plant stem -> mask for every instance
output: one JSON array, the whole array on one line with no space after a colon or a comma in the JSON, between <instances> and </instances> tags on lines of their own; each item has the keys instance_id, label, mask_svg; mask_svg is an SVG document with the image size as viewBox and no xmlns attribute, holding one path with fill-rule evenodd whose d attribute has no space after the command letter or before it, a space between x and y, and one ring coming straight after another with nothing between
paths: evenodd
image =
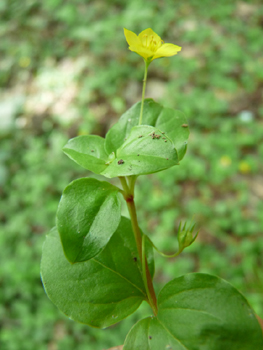
<instances>
[{"instance_id":1,"label":"plant stem","mask_svg":"<svg viewBox=\"0 0 263 350\"><path fill-rule=\"evenodd\" d=\"M129 184L131 193L133 196L134 198L134 191L135 183L137 179L138 176L134 175L133 176L129 176L128 179Z\"/></svg>"},{"instance_id":2,"label":"plant stem","mask_svg":"<svg viewBox=\"0 0 263 350\"><path fill-rule=\"evenodd\" d=\"M152 281L148 267L145 249L145 236L143 233L142 242L142 267L144 283L146 288L147 298L148 296L149 303L153 310L155 315L156 316L158 312L157 305L157 301L154 289L152 283ZM148 282L148 280L150 277L150 282Z\"/></svg>"},{"instance_id":3,"label":"plant stem","mask_svg":"<svg viewBox=\"0 0 263 350\"><path fill-rule=\"evenodd\" d=\"M141 106L139 121L139 124L137 125L141 125L142 124L143 108L144 104L145 92L147 77L148 67L150 63L145 60L145 69L143 83L142 97Z\"/></svg>"},{"instance_id":4,"label":"plant stem","mask_svg":"<svg viewBox=\"0 0 263 350\"><path fill-rule=\"evenodd\" d=\"M157 315L157 300L152 281L147 261L142 243L142 237L140 229L138 223L137 215L134 200L134 186L136 178L130 180L130 184L131 188L130 189L125 178L126 177L119 177L123 188L124 192L123 196L126 201L130 216L134 235L135 239L140 260L142 264L143 274L143 279L148 299L148 302L152 309L155 315Z\"/></svg>"}]
</instances>

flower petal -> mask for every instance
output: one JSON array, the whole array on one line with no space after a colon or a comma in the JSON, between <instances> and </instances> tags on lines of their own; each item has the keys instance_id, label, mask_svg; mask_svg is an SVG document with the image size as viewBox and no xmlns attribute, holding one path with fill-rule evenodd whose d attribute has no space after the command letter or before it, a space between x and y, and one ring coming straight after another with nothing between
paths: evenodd
<instances>
[{"instance_id":1,"label":"flower petal","mask_svg":"<svg viewBox=\"0 0 263 350\"><path fill-rule=\"evenodd\" d=\"M146 45L148 45L145 42L147 37L149 37L149 40L152 36L153 38L153 40L157 42L161 42L161 38L150 28L148 28L146 29L139 34L138 37L143 44Z\"/></svg>"},{"instance_id":2,"label":"flower petal","mask_svg":"<svg viewBox=\"0 0 263 350\"><path fill-rule=\"evenodd\" d=\"M124 34L126 38L126 40L130 46L135 46L139 45L140 47L141 43L137 35L133 32L124 28Z\"/></svg>"},{"instance_id":3,"label":"flower petal","mask_svg":"<svg viewBox=\"0 0 263 350\"><path fill-rule=\"evenodd\" d=\"M147 49L142 46L129 46L129 49L134 52L135 52L139 55L143 57L144 59L148 59L148 58L153 56L154 55L154 51L153 53L152 51Z\"/></svg>"},{"instance_id":4,"label":"flower petal","mask_svg":"<svg viewBox=\"0 0 263 350\"><path fill-rule=\"evenodd\" d=\"M168 44L163 44L155 53L153 57L153 59L159 58L162 57L169 57L175 55L180 51L181 51L181 47L180 47L176 45L167 43Z\"/></svg>"}]
</instances>

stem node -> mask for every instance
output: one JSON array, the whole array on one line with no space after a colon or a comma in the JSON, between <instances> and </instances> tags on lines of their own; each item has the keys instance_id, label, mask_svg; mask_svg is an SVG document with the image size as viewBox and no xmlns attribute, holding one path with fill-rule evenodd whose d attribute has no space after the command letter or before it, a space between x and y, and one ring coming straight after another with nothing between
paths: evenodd
<instances>
[{"instance_id":1,"label":"stem node","mask_svg":"<svg viewBox=\"0 0 263 350\"><path fill-rule=\"evenodd\" d=\"M134 201L134 197L131 195L130 195L125 198L125 199L127 203L135 202Z\"/></svg>"}]
</instances>

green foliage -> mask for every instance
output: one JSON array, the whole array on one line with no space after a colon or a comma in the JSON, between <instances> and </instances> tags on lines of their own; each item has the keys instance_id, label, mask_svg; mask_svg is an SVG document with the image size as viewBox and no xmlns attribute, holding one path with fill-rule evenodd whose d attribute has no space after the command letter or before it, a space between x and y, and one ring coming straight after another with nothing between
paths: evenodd
<instances>
[{"instance_id":1,"label":"green foliage","mask_svg":"<svg viewBox=\"0 0 263 350\"><path fill-rule=\"evenodd\" d=\"M108 167L102 174L107 177L125 176L149 174L163 170L175 165L178 164L178 155L173 143L169 137L170 136L161 137L164 136L159 129L149 126L142 125L144 126L136 126L132 128L130 134L120 148L116 152L116 157Z\"/></svg>"},{"instance_id":2,"label":"green foliage","mask_svg":"<svg viewBox=\"0 0 263 350\"><path fill-rule=\"evenodd\" d=\"M106 182L100 182L94 179L83 178L74 181L65 188L58 208L57 217L57 227L63 247L64 252L69 261L73 263L85 261L95 257L106 245L117 228L121 218L121 208L120 199L118 195L119 189Z\"/></svg>"},{"instance_id":3,"label":"green foliage","mask_svg":"<svg viewBox=\"0 0 263 350\"><path fill-rule=\"evenodd\" d=\"M187 141L189 135L188 126L182 112L162 107L157 103L150 99L145 102L143 123L148 124L138 126L138 113L140 109L141 103L137 103L128 110L106 135L105 144L104 148L104 139L92 135L86 136L80 136L69 141L63 149L66 154L76 162L87 169L110 178L121 176L126 176L148 174L167 169L172 166L178 164L178 160L181 160L185 154Z\"/></svg>"},{"instance_id":4,"label":"green foliage","mask_svg":"<svg viewBox=\"0 0 263 350\"><path fill-rule=\"evenodd\" d=\"M149 317L138 322L130 331L125 341L124 350L137 350L141 349L158 350L172 349L176 350L193 349L221 349L223 348L237 350L261 349L263 344L260 326L251 308L241 294L227 282L214 276L196 273L183 276L175 279L168 283L161 291L158 298L159 311L157 317Z\"/></svg>"},{"instance_id":5,"label":"green foliage","mask_svg":"<svg viewBox=\"0 0 263 350\"><path fill-rule=\"evenodd\" d=\"M158 128L160 130L156 130L158 136L152 137L156 142L157 139L169 141L172 141L177 152L180 161L182 159L186 151L187 140L189 136L188 126L186 123L186 118L182 112L168 108L162 106L151 99L146 99L144 105L144 110L142 124ZM139 153L142 152L140 148L145 149L144 141L141 145L141 140L136 140L140 143L137 146L133 144L133 137L138 138L144 134L143 129L141 132L138 126L141 102L134 105L122 115L120 119L108 132L106 136L105 146L108 153L115 152L121 156L121 151L124 147L128 145L132 148L128 150L130 155L131 150L135 147ZM149 147L153 149L153 154L155 153L153 144L151 141L150 146L146 145L146 149L150 152ZM137 128L131 133L133 127ZM149 133L155 132L155 130L147 132ZM130 172L125 175L132 175ZM150 171L147 173L151 173L155 171ZM139 173L144 174L145 172ZM160 144L158 148L160 149ZM117 174L113 176L118 176ZM120 151L118 152L119 147Z\"/></svg>"},{"instance_id":6,"label":"green foliage","mask_svg":"<svg viewBox=\"0 0 263 350\"><path fill-rule=\"evenodd\" d=\"M64 153L66 154L73 160L78 164L91 171L97 174L99 174L107 168L108 155L104 148L104 139L98 136L94 135L82 135L68 141L68 142L63 149Z\"/></svg>"},{"instance_id":7,"label":"green foliage","mask_svg":"<svg viewBox=\"0 0 263 350\"><path fill-rule=\"evenodd\" d=\"M262 182L262 74L262 7L259 0L250 0L245 2L224 0L211 5L211 1L160 2L154 0L143 5L140 0L120 1L88 1L78 0L72 3L59 0L7 1L0 1L0 23L1 43L0 84L2 89L0 127L0 244L1 248L0 297L0 347L4 349L39 350L48 348L86 350L99 350L123 343L126 332L138 319L150 315L146 306L115 327L100 331L70 321L51 304L44 294L39 278L39 262L44 235L53 225L58 202L63 188L75 178L87 176L87 171L76 166L60 153L69 138L93 132L105 138L105 132L127 108L138 100L143 72L139 57L127 53L122 30L124 26L137 32L150 26L166 40L182 46L182 52L173 59L156 60L150 72L146 93L166 106L183 109L191 128L190 146L180 168L175 167L151 176L139 178L136 199L141 227L161 250L171 254L176 250L175 237L179 221L196 215L195 220L201 229L197 241L182 256L168 261L156 256L156 289L176 276L193 271L217 274L228 280L245 295L258 314L263 317L262 286L262 233L263 229ZM65 80L73 70L77 93L71 102L80 117L68 119L68 104L63 111L53 109L54 100L39 110L46 95L48 86L49 97L56 91L67 98L67 87L72 85L72 81ZM13 112L10 127L4 125L7 106ZM39 98L30 106L36 93Z\"/></svg>"},{"instance_id":8,"label":"green foliage","mask_svg":"<svg viewBox=\"0 0 263 350\"><path fill-rule=\"evenodd\" d=\"M104 328L112 325L132 314L145 299L152 308L154 315L140 321L130 331L125 341L124 350L149 349L195 349L199 348L216 349L224 347L234 349L261 349L263 345L262 331L253 311L244 297L232 286L217 277L204 274L190 274L174 279L163 287L157 299L152 283L153 271L148 268L149 250L145 249L145 235L141 236L134 201L134 185L138 175L156 172L168 168L163 166L163 161L172 159L178 164L178 154L174 142L166 133L150 125L142 125L130 127L138 117L137 104L123 116L119 125L115 126L107 133L111 154L104 153L104 161L106 168L100 173L110 177L120 177L123 191L106 182L85 178L74 181L64 189L57 213L57 229L53 229L48 236L44 245L41 266L41 275L43 284L48 296L59 309L73 320L95 327ZM104 140L100 138L79 137L69 142L70 158L82 165L98 168L90 153L98 154L101 168ZM173 113L169 112L169 120L165 109L148 99L146 106L146 116L151 117L151 108L155 117L160 115L159 110L163 112L158 119L150 123L168 125L179 147L184 139L184 125L177 123L173 126ZM174 256L178 255L195 241L197 234L193 236L194 224L187 227L185 223L181 230L181 223L178 230L178 252ZM123 193L132 221L120 217L120 207L119 192ZM141 164L136 164L136 157L142 159ZM148 237L148 245L155 247ZM117 169L125 164L124 171ZM115 137L119 147L114 146Z\"/></svg>"},{"instance_id":9,"label":"green foliage","mask_svg":"<svg viewBox=\"0 0 263 350\"><path fill-rule=\"evenodd\" d=\"M87 262L71 265L65 258L57 231L54 228L47 237L46 241L43 248L43 255L41 265L41 271L43 283L46 291L51 300L68 316L74 320L94 327L105 328L118 322L132 313L138 308L142 301L146 299L146 294L141 274L139 263L139 259L135 261L137 255L135 242L133 236L130 221L123 217L121 223L103 252ZM152 252L149 252L149 260L152 273L154 268Z\"/></svg>"}]
</instances>

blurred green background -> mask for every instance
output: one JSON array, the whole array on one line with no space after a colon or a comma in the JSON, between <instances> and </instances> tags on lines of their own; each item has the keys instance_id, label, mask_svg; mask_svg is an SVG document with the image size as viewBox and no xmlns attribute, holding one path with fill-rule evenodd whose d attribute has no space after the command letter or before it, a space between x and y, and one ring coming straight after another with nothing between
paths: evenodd
<instances>
[{"instance_id":1,"label":"blurred green background","mask_svg":"<svg viewBox=\"0 0 263 350\"><path fill-rule=\"evenodd\" d=\"M176 234L179 221L194 217L201 231L196 242L178 258L169 260L157 256L155 284L158 291L169 280L184 273L195 271L215 274L229 281L245 295L257 313L263 318L263 167L262 163L263 153L263 10L262 1L208 0L167 1L163 0L110 0L106 1L70 0L1 0L0 5L0 143L0 249L0 350L100 350L123 343L126 333L138 318L151 312L146 305L120 324L105 330L96 330L67 319L46 297L39 276L41 249L46 234L55 223L55 213L63 188L73 179L92 175L69 160L60 150L68 139L77 135L94 133L103 136L125 110L140 99L144 66L142 59L134 53L128 51L123 32L123 26L137 33L150 26L166 41L182 46L182 51L175 57L155 60L150 67L146 95L167 106L181 110L187 115L191 132L187 154L181 165L164 172L139 178L136 198L141 226L159 248L171 254L176 248Z\"/></svg>"}]
</instances>

